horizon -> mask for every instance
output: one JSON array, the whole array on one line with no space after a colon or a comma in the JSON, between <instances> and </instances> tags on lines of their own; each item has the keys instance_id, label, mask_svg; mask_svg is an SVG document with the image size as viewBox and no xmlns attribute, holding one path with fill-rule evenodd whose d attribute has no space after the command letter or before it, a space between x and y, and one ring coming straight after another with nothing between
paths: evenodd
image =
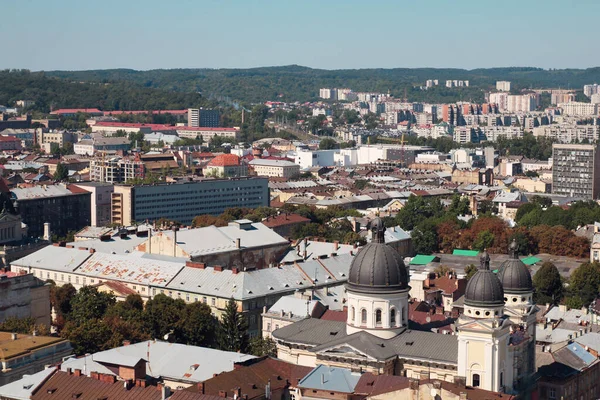
<instances>
[{"instance_id":1,"label":"horizon","mask_svg":"<svg viewBox=\"0 0 600 400\"><path fill-rule=\"evenodd\" d=\"M593 21L586 23L588 16L600 15L600 2L589 0L568 4L555 0L523 2L515 0L507 0L500 9L491 4L468 0L448 4L438 1L404 4L390 0L383 0L367 5L357 0L348 0L343 3L308 0L301 2L281 2L266 0L251 3L235 0L225 4L212 0L197 1L181 0L169 3L153 0L144 2L105 0L101 7L72 0L62 0L60 4L36 0L23 1L9 0L3 6L3 23L0 27L0 34L11 39L4 42L4 54L11 55L0 60L0 69L28 69L34 71L73 71L119 69L143 71L159 69L245 69L272 66L306 65L313 69L332 70L419 68L467 69L508 68L512 65L525 65L546 69L584 69L600 66L600 54L593 51L597 34ZM568 33L563 34L555 28L557 24L571 27Z\"/></svg>"}]
</instances>

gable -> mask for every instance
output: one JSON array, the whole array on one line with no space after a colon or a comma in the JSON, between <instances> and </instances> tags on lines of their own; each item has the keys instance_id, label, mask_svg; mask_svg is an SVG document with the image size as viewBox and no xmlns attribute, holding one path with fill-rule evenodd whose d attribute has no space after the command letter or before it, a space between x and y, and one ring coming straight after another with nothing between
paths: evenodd
<instances>
[{"instance_id":1,"label":"gable","mask_svg":"<svg viewBox=\"0 0 600 400\"><path fill-rule=\"evenodd\" d=\"M365 360L373 361L377 361L377 359L364 352L359 350L352 346L346 343L341 344L326 348L316 352L318 356L339 357L358 359Z\"/></svg>"}]
</instances>

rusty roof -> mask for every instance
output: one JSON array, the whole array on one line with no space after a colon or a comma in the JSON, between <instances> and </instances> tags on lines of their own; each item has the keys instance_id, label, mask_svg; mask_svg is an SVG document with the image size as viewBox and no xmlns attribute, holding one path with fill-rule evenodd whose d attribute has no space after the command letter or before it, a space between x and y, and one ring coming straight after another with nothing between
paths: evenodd
<instances>
[{"instance_id":1,"label":"rusty roof","mask_svg":"<svg viewBox=\"0 0 600 400\"><path fill-rule=\"evenodd\" d=\"M21 334L16 334L17 339L13 340L11 332L0 332L0 360L4 361L19 356L33 352L41 348L66 342L68 341L59 337L41 336L37 336Z\"/></svg>"},{"instance_id":2,"label":"rusty roof","mask_svg":"<svg viewBox=\"0 0 600 400\"><path fill-rule=\"evenodd\" d=\"M101 399L108 400L161 400L162 396L159 388L155 386L140 387L136 386L126 389L122 381L110 382L88 377L84 375L78 376L64 372L58 371L40 386L31 397L32 400L61 400L73 398L80 400L97 400Z\"/></svg>"}]
</instances>

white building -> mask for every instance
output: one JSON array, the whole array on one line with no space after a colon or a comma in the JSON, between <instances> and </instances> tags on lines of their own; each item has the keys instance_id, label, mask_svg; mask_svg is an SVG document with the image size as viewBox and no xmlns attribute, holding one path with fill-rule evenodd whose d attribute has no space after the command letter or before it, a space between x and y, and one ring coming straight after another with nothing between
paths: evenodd
<instances>
[{"instance_id":1,"label":"white building","mask_svg":"<svg viewBox=\"0 0 600 400\"><path fill-rule=\"evenodd\" d=\"M523 95L509 95L507 101L507 106L506 111L511 112L528 112L536 110L536 96L531 94L525 94Z\"/></svg>"},{"instance_id":2,"label":"white building","mask_svg":"<svg viewBox=\"0 0 600 400\"><path fill-rule=\"evenodd\" d=\"M594 94L600 93L600 85L596 84L592 84L594 85L584 85L583 88L583 92L585 96L590 97Z\"/></svg>"},{"instance_id":3,"label":"white building","mask_svg":"<svg viewBox=\"0 0 600 400\"><path fill-rule=\"evenodd\" d=\"M570 103L559 104L559 107L563 109L563 113L568 116L594 116L598 115L598 104L587 103L579 102L568 102Z\"/></svg>"},{"instance_id":4,"label":"white building","mask_svg":"<svg viewBox=\"0 0 600 400\"><path fill-rule=\"evenodd\" d=\"M489 102L497 105L499 111L502 112L506 111L508 107L508 98L509 94L507 93L502 92L498 93L491 93L489 96Z\"/></svg>"},{"instance_id":5,"label":"white building","mask_svg":"<svg viewBox=\"0 0 600 400\"><path fill-rule=\"evenodd\" d=\"M188 109L188 126L191 127L199 127L200 125L200 110L198 109L190 109L192 108Z\"/></svg>"},{"instance_id":6,"label":"white building","mask_svg":"<svg viewBox=\"0 0 600 400\"><path fill-rule=\"evenodd\" d=\"M334 160L334 155L340 150L316 150L312 151L297 151L294 162L299 165L301 169L305 169L317 166L323 167L327 166L331 166L335 165Z\"/></svg>"},{"instance_id":7,"label":"white building","mask_svg":"<svg viewBox=\"0 0 600 400\"><path fill-rule=\"evenodd\" d=\"M522 138L524 133L522 127L514 126L483 126L479 128L486 137L488 141L492 141L493 142L497 141L500 136L504 136L505 138L510 139Z\"/></svg>"},{"instance_id":8,"label":"white building","mask_svg":"<svg viewBox=\"0 0 600 400\"><path fill-rule=\"evenodd\" d=\"M511 88L511 82L509 81L497 81L496 84L496 90L500 91L509 92L510 92Z\"/></svg>"},{"instance_id":9,"label":"white building","mask_svg":"<svg viewBox=\"0 0 600 400\"><path fill-rule=\"evenodd\" d=\"M592 104L600 104L600 93L595 93L597 94L592 94L590 98Z\"/></svg>"},{"instance_id":10,"label":"white building","mask_svg":"<svg viewBox=\"0 0 600 400\"><path fill-rule=\"evenodd\" d=\"M596 125L557 124L552 124L533 128L533 135L536 137L546 137L554 139L561 143L571 143L577 140L580 142L586 139L591 142L597 141L599 138L600 126Z\"/></svg>"},{"instance_id":11,"label":"white building","mask_svg":"<svg viewBox=\"0 0 600 400\"><path fill-rule=\"evenodd\" d=\"M300 166L291 161L279 160L275 160L255 158L249 162L249 166L253 168L255 173L260 176L291 178L298 176L300 172Z\"/></svg>"}]
</instances>

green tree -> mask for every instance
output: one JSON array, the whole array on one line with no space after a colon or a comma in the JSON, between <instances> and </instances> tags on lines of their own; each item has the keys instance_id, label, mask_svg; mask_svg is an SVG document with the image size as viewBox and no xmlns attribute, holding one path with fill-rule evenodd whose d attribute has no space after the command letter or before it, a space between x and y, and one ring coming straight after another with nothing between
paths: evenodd
<instances>
[{"instance_id":1,"label":"green tree","mask_svg":"<svg viewBox=\"0 0 600 400\"><path fill-rule=\"evenodd\" d=\"M111 294L98 291L96 287L92 286L83 286L73 297L71 303L71 311L69 315L69 320L80 325L85 321L99 319L103 318L106 312L116 301L115 296Z\"/></svg>"},{"instance_id":2,"label":"green tree","mask_svg":"<svg viewBox=\"0 0 600 400\"><path fill-rule=\"evenodd\" d=\"M358 179L354 181L354 185L356 189L363 190L369 185L369 181L364 179Z\"/></svg>"},{"instance_id":3,"label":"green tree","mask_svg":"<svg viewBox=\"0 0 600 400\"><path fill-rule=\"evenodd\" d=\"M66 338L71 342L74 351L76 355L80 355L102 351L111 348L110 342L113 335L112 329L100 319L93 318L77 322L69 321L61 333L61 336Z\"/></svg>"},{"instance_id":4,"label":"green tree","mask_svg":"<svg viewBox=\"0 0 600 400\"><path fill-rule=\"evenodd\" d=\"M69 283L61 286L52 285L50 288L50 301L52 306L59 317L65 317L69 315L71 311L71 300L75 295L78 291Z\"/></svg>"},{"instance_id":5,"label":"green tree","mask_svg":"<svg viewBox=\"0 0 600 400\"><path fill-rule=\"evenodd\" d=\"M53 178L58 181L62 181L68 178L68 174L69 172L67 167L63 164L59 162L57 165L56 171L55 172Z\"/></svg>"},{"instance_id":6,"label":"green tree","mask_svg":"<svg viewBox=\"0 0 600 400\"><path fill-rule=\"evenodd\" d=\"M538 271L534 275L532 280L535 291L534 294L534 299L536 303L541 304L549 303L552 304L557 304L563 299L563 285L560 274L556 266L550 262L544 262Z\"/></svg>"},{"instance_id":7,"label":"green tree","mask_svg":"<svg viewBox=\"0 0 600 400\"><path fill-rule=\"evenodd\" d=\"M586 263L582 264L572 272L569 282L568 296L580 300L583 305L587 307L598 295L600 290L600 263L593 262L595 263Z\"/></svg>"},{"instance_id":8,"label":"green tree","mask_svg":"<svg viewBox=\"0 0 600 400\"><path fill-rule=\"evenodd\" d=\"M435 224L432 220L425 220L418 225L412 230L411 234L413 241L414 249L417 254L432 254L438 250L438 239Z\"/></svg>"},{"instance_id":9,"label":"green tree","mask_svg":"<svg viewBox=\"0 0 600 400\"><path fill-rule=\"evenodd\" d=\"M184 310L183 317L179 322L178 327L182 332L187 344L197 346L212 346L215 332L215 327L217 323L211 312L211 308L206 304L199 302L195 302L193 303L187 304Z\"/></svg>"},{"instance_id":10,"label":"green tree","mask_svg":"<svg viewBox=\"0 0 600 400\"><path fill-rule=\"evenodd\" d=\"M495 238L494 234L492 233L488 230L484 230L480 232L479 232L474 243L473 244L473 248L482 251L493 246Z\"/></svg>"},{"instance_id":11,"label":"green tree","mask_svg":"<svg viewBox=\"0 0 600 400\"><path fill-rule=\"evenodd\" d=\"M322 150L327 150L334 149L338 147L337 143L334 139L330 138L324 138L320 140L319 145L319 149Z\"/></svg>"},{"instance_id":12,"label":"green tree","mask_svg":"<svg viewBox=\"0 0 600 400\"><path fill-rule=\"evenodd\" d=\"M161 339L172 331L175 333L175 329L178 327L178 323L184 314L185 308L185 302L181 299L173 299L161 293L146 302L144 317L151 337ZM178 331L180 335L182 334Z\"/></svg>"},{"instance_id":13,"label":"green tree","mask_svg":"<svg viewBox=\"0 0 600 400\"><path fill-rule=\"evenodd\" d=\"M217 338L220 350L246 353L248 345L248 327L244 316L238 312L237 304L232 297L227 304L219 324Z\"/></svg>"},{"instance_id":14,"label":"green tree","mask_svg":"<svg viewBox=\"0 0 600 400\"><path fill-rule=\"evenodd\" d=\"M467 266L464 271L465 273L465 277L468 281L476 272L477 274L478 269L474 264L471 264Z\"/></svg>"},{"instance_id":15,"label":"green tree","mask_svg":"<svg viewBox=\"0 0 600 400\"><path fill-rule=\"evenodd\" d=\"M456 215L465 215L470 213L469 199L465 196L461 196L460 194L453 194L452 201L448 209L449 212Z\"/></svg>"},{"instance_id":16,"label":"green tree","mask_svg":"<svg viewBox=\"0 0 600 400\"><path fill-rule=\"evenodd\" d=\"M263 339L262 335L258 335L250 340L249 347L249 353L258 357L267 356L273 357L277 357L277 350L275 342L269 337Z\"/></svg>"}]
</instances>

